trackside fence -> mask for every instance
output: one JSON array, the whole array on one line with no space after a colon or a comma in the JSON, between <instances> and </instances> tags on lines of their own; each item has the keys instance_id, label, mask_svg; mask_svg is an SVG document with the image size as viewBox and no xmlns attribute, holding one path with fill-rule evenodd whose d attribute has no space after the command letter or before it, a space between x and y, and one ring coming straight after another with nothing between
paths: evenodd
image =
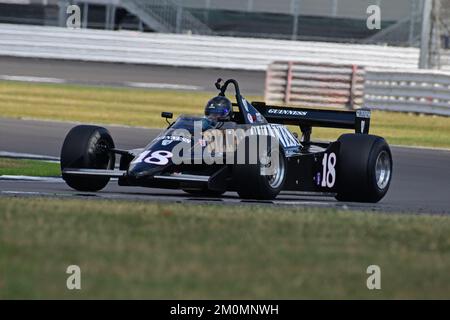
<instances>
[{"instance_id":1,"label":"trackside fence","mask_svg":"<svg viewBox=\"0 0 450 320\"><path fill-rule=\"evenodd\" d=\"M417 71L405 70L401 71L371 70L366 72L365 87L364 105L369 108L374 109L409 112L450 116L450 73L435 71Z\"/></svg>"},{"instance_id":2,"label":"trackside fence","mask_svg":"<svg viewBox=\"0 0 450 320\"><path fill-rule=\"evenodd\" d=\"M354 108L362 106L363 101L364 79L364 68L357 66L359 65L298 62L285 62L279 61L271 64L268 68L266 74L266 82L265 99L267 103L275 103L280 102L293 105L299 105L307 107Z\"/></svg>"},{"instance_id":3,"label":"trackside fence","mask_svg":"<svg viewBox=\"0 0 450 320\"><path fill-rule=\"evenodd\" d=\"M274 104L280 103L288 105L311 107L333 107L353 109L361 107L372 109L430 114L450 116L450 72L423 70L401 70L365 68L357 65L339 64L329 64L305 62L278 62L271 63L266 72L266 82L265 99L267 103Z\"/></svg>"}]
</instances>

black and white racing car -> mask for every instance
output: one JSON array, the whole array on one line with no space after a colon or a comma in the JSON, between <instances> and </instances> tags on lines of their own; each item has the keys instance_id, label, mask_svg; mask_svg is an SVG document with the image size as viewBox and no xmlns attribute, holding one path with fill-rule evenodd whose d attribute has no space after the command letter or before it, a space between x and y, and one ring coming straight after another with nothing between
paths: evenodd
<instances>
[{"instance_id":1,"label":"black and white racing car","mask_svg":"<svg viewBox=\"0 0 450 320\"><path fill-rule=\"evenodd\" d=\"M219 196L228 191L236 191L242 199L274 199L282 191L296 191L315 192L330 195L341 201L378 202L388 191L392 175L392 158L390 148L383 138L369 134L370 110L360 109L355 111L325 110L266 105L260 102L249 102L241 95L238 84L234 79L227 80L223 85L220 79L215 83L220 94L210 101L203 117L182 115L146 146L130 150L122 150L116 147L108 130L99 126L80 125L73 128L66 136L61 153L62 177L69 186L80 191L98 191L104 188L112 178L118 178L119 186L140 186L144 187L181 189L191 194L207 196ZM312 127L326 127L352 129L354 133L343 134L334 142L316 142L311 139ZM236 102L227 107L226 92L230 85L234 85ZM299 126L301 137L289 130L287 126ZM169 112L163 112L162 116L168 121L173 115ZM211 120L208 116L217 115L219 109L223 114ZM120 156L120 165L116 167L116 156Z\"/></svg>"}]
</instances>

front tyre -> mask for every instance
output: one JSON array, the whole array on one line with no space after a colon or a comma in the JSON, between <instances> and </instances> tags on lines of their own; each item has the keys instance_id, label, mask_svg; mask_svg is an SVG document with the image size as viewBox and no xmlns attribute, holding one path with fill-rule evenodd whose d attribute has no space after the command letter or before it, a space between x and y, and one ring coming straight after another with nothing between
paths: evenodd
<instances>
[{"instance_id":1,"label":"front tyre","mask_svg":"<svg viewBox=\"0 0 450 320\"><path fill-rule=\"evenodd\" d=\"M114 142L108 130L102 127L86 125L80 125L71 129L64 141L61 153L61 170L63 171L68 168L75 169L114 169L115 159L115 154L109 151L114 148ZM72 188L79 191L98 191L102 189L106 186L110 179L109 177L77 176L69 175L62 173L62 176L66 183Z\"/></svg>"},{"instance_id":2,"label":"front tyre","mask_svg":"<svg viewBox=\"0 0 450 320\"><path fill-rule=\"evenodd\" d=\"M258 157L256 164L238 164L233 167L233 178L236 190L240 198L246 199L269 200L275 199L283 188L286 176L287 166L286 159L282 151L282 148L275 143L276 147L270 147L274 143L270 141L268 151L263 158ZM260 135L259 139L265 139L266 137ZM276 156L278 158L272 158Z\"/></svg>"},{"instance_id":3,"label":"front tyre","mask_svg":"<svg viewBox=\"0 0 450 320\"><path fill-rule=\"evenodd\" d=\"M338 189L336 199L340 201L365 202L375 203L381 200L385 195L389 188L392 175L392 156L388 143L382 138L374 135L358 134L344 134L338 139L340 146L338 168Z\"/></svg>"}]
</instances>

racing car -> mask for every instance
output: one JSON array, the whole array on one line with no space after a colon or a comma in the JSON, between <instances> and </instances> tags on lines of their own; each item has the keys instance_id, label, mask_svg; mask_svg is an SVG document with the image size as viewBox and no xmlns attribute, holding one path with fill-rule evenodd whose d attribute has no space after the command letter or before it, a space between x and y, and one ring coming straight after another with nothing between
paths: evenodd
<instances>
[{"instance_id":1,"label":"racing car","mask_svg":"<svg viewBox=\"0 0 450 320\"><path fill-rule=\"evenodd\" d=\"M174 117L171 112L163 112L162 116L170 125L146 146L130 150L117 149L108 130L100 126L80 125L72 128L66 137L61 150L61 163L62 177L71 188L81 191L96 192L104 188L112 178L117 178L119 186L138 186L142 187L180 189L193 195L218 197L228 191L234 191L243 199L256 199L269 200L274 199L283 191L299 191L334 196L338 201L367 202L375 203L382 199L388 191L392 175L392 156L388 143L381 137L369 134L371 110L361 109L351 111L304 108L268 105L263 102L249 102L241 94L238 82L232 78L225 82L219 79L214 83L219 93L207 103L204 116L181 115L173 122L168 121ZM311 140L312 127L324 127L350 129L355 132L343 134L335 141L329 142ZM224 145L216 137L221 133L232 137L234 148L220 148ZM230 86L234 87L235 103L226 96ZM289 129L293 126L300 128L301 136ZM203 157L208 149L210 158ZM246 133L236 138L238 131ZM248 160L256 154L255 161ZM116 156L121 159L116 166ZM211 162L211 154L216 161Z\"/></svg>"}]
</instances>

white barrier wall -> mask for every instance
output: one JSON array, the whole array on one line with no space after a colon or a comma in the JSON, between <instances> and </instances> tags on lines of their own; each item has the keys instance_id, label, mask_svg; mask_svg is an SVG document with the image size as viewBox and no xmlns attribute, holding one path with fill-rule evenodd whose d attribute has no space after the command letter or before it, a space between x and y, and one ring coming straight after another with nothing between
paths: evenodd
<instances>
[{"instance_id":1,"label":"white barrier wall","mask_svg":"<svg viewBox=\"0 0 450 320\"><path fill-rule=\"evenodd\" d=\"M381 46L314 42L206 36L196 36L126 31L84 30L70 30L65 28L0 24L0 55L41 58L147 64L251 70L265 71L271 61L295 61L299 60L313 62L355 64L362 66L400 68L416 68L419 55L418 49L412 48L385 47Z\"/></svg>"}]
</instances>

